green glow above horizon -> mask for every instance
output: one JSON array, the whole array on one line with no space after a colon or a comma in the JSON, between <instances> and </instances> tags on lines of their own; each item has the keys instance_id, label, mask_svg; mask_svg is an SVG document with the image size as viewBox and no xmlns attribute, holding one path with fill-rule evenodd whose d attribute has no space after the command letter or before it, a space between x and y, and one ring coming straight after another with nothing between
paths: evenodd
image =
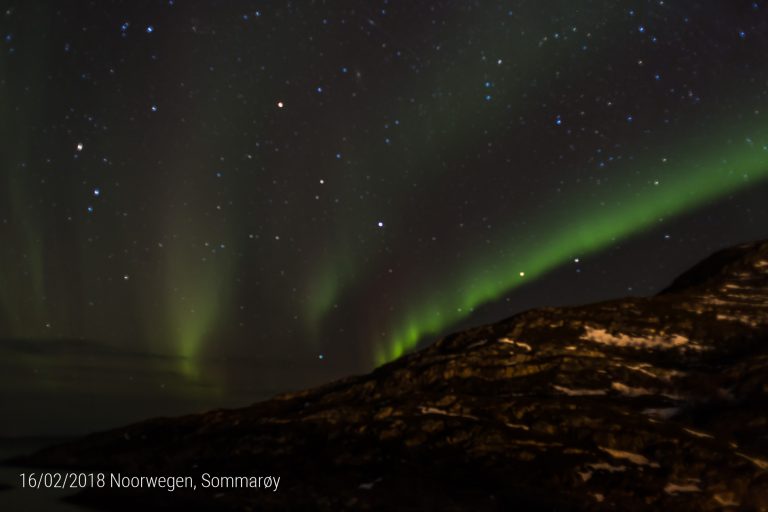
<instances>
[{"instance_id":1,"label":"green glow above horizon","mask_svg":"<svg viewBox=\"0 0 768 512\"><path fill-rule=\"evenodd\" d=\"M193 224L183 220L188 217L178 213L168 221L172 231L180 235L166 246L165 267L163 271L160 290L162 309L158 321L164 322L165 327L162 331L148 326L148 332L154 333L154 337L167 339L173 352L179 359L181 373L189 379L198 380L203 377L203 357L231 302L234 265L234 248L230 243L213 241L230 240L226 233L226 223L220 225L216 222L203 222L199 219ZM147 310L145 318L155 318L156 314Z\"/></svg>"},{"instance_id":2,"label":"green glow above horizon","mask_svg":"<svg viewBox=\"0 0 768 512\"><path fill-rule=\"evenodd\" d=\"M181 371L188 377L196 379L201 376L199 362L204 350L206 340L213 332L227 298L226 282L228 274L227 269L213 263L209 269L202 265L177 265L178 270L169 271L169 283L177 283L170 286L171 297L169 298L168 319L171 338L175 347L176 355L181 358Z\"/></svg>"},{"instance_id":3,"label":"green glow above horizon","mask_svg":"<svg viewBox=\"0 0 768 512\"><path fill-rule=\"evenodd\" d=\"M576 255L584 256L606 248L616 241L650 228L662 218L681 214L728 195L768 177L768 151L764 143L742 142L722 146L702 145L702 156L687 158L678 163L668 163L659 186L640 181L623 190L614 190L599 199L584 196L570 198L556 208L565 215L535 219L535 230L547 232L545 242L528 247L520 247L522 238L513 235L506 244L512 257L504 258L482 255L433 295L421 298L394 330L386 344L375 349L374 356L377 365L396 359L415 346L426 336L437 334L470 314L473 309L487 303L567 262ZM497 269L490 274L482 269Z\"/></svg>"}]
</instances>

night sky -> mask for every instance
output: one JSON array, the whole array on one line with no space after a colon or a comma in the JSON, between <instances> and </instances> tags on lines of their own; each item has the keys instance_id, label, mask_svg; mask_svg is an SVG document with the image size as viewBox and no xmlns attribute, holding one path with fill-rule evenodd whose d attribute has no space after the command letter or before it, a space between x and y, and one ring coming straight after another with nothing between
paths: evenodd
<instances>
[{"instance_id":1,"label":"night sky","mask_svg":"<svg viewBox=\"0 0 768 512\"><path fill-rule=\"evenodd\" d=\"M655 293L681 271L720 247L768 235L768 3L761 1L322 1L4 1L0 2L0 355L0 415L14 419L0 427L0 435L86 431L148 416L251 403L276 393L371 369L447 332L501 319L526 308Z\"/></svg>"}]
</instances>

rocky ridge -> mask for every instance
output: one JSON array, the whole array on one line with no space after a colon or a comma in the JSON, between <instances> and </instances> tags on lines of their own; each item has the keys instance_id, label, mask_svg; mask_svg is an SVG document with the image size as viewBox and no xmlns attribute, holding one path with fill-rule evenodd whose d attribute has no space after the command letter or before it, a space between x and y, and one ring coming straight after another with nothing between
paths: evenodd
<instances>
[{"instance_id":1,"label":"rocky ridge","mask_svg":"<svg viewBox=\"0 0 768 512\"><path fill-rule=\"evenodd\" d=\"M768 241L747 244L717 253L678 278L670 287L655 297L621 299L577 307L535 309L489 325L447 336L425 349L381 367L367 375L348 378L317 388L285 395L240 410L224 410L180 418L151 420L49 449L17 462L58 467L100 469L138 474L281 474L280 491L174 492L173 504L187 504L190 510L640 510L768 510ZM125 494L117 501L114 491L88 490L79 499L116 508L171 500L160 491Z\"/></svg>"}]
</instances>

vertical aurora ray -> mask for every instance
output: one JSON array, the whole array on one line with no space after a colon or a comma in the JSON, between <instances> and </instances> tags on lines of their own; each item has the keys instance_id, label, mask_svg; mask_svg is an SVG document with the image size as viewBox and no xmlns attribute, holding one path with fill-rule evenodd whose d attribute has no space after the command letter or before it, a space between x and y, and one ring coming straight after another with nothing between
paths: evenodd
<instances>
[{"instance_id":1,"label":"vertical aurora ray","mask_svg":"<svg viewBox=\"0 0 768 512\"><path fill-rule=\"evenodd\" d=\"M575 197L556 209L566 215L550 215L535 221L535 230L548 233L545 242L532 247L520 247L522 237L513 235L507 243L508 253L516 256L502 259L489 255L480 255L437 296L425 296L400 322L386 345L377 347L374 353L376 363L381 364L399 357L426 336L433 335L466 317L472 309L489 302L568 261L575 254L585 255L599 251L620 240L652 227L659 219L682 214L768 178L768 137L761 142L748 142L713 145L702 144L700 148L718 148L687 151L689 155L705 152L701 156L684 158L675 168L666 170L664 183L660 186L639 181L623 191L613 191L602 199L602 206L592 197Z\"/></svg>"},{"instance_id":2,"label":"vertical aurora ray","mask_svg":"<svg viewBox=\"0 0 768 512\"><path fill-rule=\"evenodd\" d=\"M343 289L353 282L356 263L350 251L340 251L325 257L320 267L322 270L310 281L309 298L306 310L307 314L307 326L314 340L319 330L320 325L324 317L329 314Z\"/></svg>"},{"instance_id":3,"label":"vertical aurora ray","mask_svg":"<svg viewBox=\"0 0 768 512\"><path fill-rule=\"evenodd\" d=\"M150 154L160 153L168 164L168 174L163 193L151 208L164 220L157 225L156 235L162 242L164 254L153 269L157 296L156 310L148 308L142 314L146 335L178 359L180 373L191 381L208 384L217 393L222 391L225 379L214 373L209 356L224 350L223 334L232 320L231 310L235 292L235 277L238 266L237 230L242 221L228 205L239 201L223 201L223 197L236 197L244 203L248 193L247 187L237 188L233 181L216 177L221 173L236 175L230 164L215 156L227 151L231 143L226 132L202 139L194 126L244 126L246 112L234 95L225 95L206 108L196 108L184 114L188 121L182 129L169 133L158 131L148 143L152 148ZM184 82L197 82L204 93L215 97L216 80L214 76L196 77L202 62L209 58L217 61L217 52L209 47L203 51L204 57L187 52L184 46L194 39L194 34L164 41L164 51L178 55L172 63L167 63L174 75ZM250 116L246 121L252 126Z\"/></svg>"},{"instance_id":4,"label":"vertical aurora ray","mask_svg":"<svg viewBox=\"0 0 768 512\"><path fill-rule=\"evenodd\" d=\"M51 313L45 300L46 294L45 272L46 258L43 224L39 211L35 209L35 182L29 171L34 156L33 143L35 136L33 129L26 128L44 117L45 110L46 84L44 77L44 64L50 61L49 48L35 48L36 64L18 63L5 54L0 56L0 75L3 79L2 93L0 97L0 119L4 120L0 128L0 215L12 220L6 224L0 248L0 319L5 321L8 335L27 337L44 335L47 316ZM45 21L39 29L47 29Z\"/></svg>"},{"instance_id":5,"label":"vertical aurora ray","mask_svg":"<svg viewBox=\"0 0 768 512\"><path fill-rule=\"evenodd\" d=\"M201 377L200 359L204 352L205 343L213 333L227 304L230 290L231 271L226 256L215 256L206 262L197 261L185 250L172 247L169 251L169 260L167 272L166 292L168 295L166 299L169 336L175 348L176 355L181 358L181 370L187 377L196 379Z\"/></svg>"},{"instance_id":6,"label":"vertical aurora ray","mask_svg":"<svg viewBox=\"0 0 768 512\"><path fill-rule=\"evenodd\" d=\"M203 360L223 322L232 299L236 254L226 216L213 217L196 212L194 205L199 205L203 199L188 191L178 195L184 198L183 202L170 208L165 231L170 234L164 243L165 259L158 275L158 307L156 311L147 308L143 315L146 320L155 324L144 327L158 341L162 341L180 361L180 372L189 379L198 380L205 378Z\"/></svg>"}]
</instances>

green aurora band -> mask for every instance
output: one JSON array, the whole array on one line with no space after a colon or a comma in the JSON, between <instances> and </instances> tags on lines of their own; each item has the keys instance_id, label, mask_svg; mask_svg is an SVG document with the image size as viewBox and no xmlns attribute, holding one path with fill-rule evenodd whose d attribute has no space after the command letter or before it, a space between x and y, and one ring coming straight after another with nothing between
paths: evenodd
<instances>
[{"instance_id":1,"label":"green aurora band","mask_svg":"<svg viewBox=\"0 0 768 512\"><path fill-rule=\"evenodd\" d=\"M446 171L431 165L436 154L460 157L467 149L468 139L481 137L479 133L468 133L466 127L479 117L506 120L511 112L504 110L478 109L470 103L453 101L452 97L481 97L488 92L477 79L467 80L467 76L487 76L497 70L495 59L478 60L473 52L457 52L455 66L448 68L439 67L415 88L408 87L398 91L392 83L379 84L381 96L410 96L423 98L445 106L433 110L431 115L425 116L411 105L394 107L390 104L382 104L380 111L368 118L359 120L359 124L370 125L380 119L403 120L402 137L417 144L420 150L409 162L393 159L389 150L376 143L356 150L362 158L348 157L364 168L371 165L380 167L383 174L389 169L406 165L417 173L421 183L436 183ZM314 339L318 332L318 326L331 310L342 294L356 284L355 273L362 274L373 266L376 257L370 255L365 259L356 257L351 240L335 234L335 242L308 276L309 288L306 310L307 329ZM537 42L532 38L525 47L512 38L499 42L498 34L487 34L474 44L477 49L497 47L500 43L505 49L501 54L519 66L537 70L536 76L549 76L559 64L566 60L573 60L573 55L568 52L543 58L537 50ZM378 184L382 197L399 197L402 190L409 185L410 175L394 173L389 181L383 181ZM339 214L336 225L354 226L349 232L354 233L365 229L375 216L375 208L368 206L369 213L351 221L345 213ZM531 33L546 32L546 24L539 21L536 6L521 6L520 15L527 20L526 27ZM344 178L353 192L344 202L358 202L358 190L365 188L366 179L356 172L347 174ZM344 124L356 125L355 119L347 119L344 123L333 117L318 131L325 132L339 131L338 138L344 138L350 128ZM502 75L496 81L499 85L506 84L508 96L513 96L512 90L521 95L525 81L517 76L506 77ZM574 24L591 20L589 8L575 14ZM384 43L396 44L391 35L377 27L376 32ZM487 20L484 13L474 22L482 26L500 14L494 12ZM447 83L457 88L451 95L444 96L442 92L433 95L434 91L443 91ZM462 25L469 12L452 20L453 25ZM409 59L420 62L420 57L413 50L407 49ZM333 168L325 168L324 175L334 175ZM593 32L599 33L607 27L595 27ZM568 2L561 2L562 8L569 8ZM518 110L524 110L524 105L518 104ZM387 223L391 227L395 226L395 221ZM474 25L470 22L464 30Z\"/></svg>"},{"instance_id":2,"label":"green aurora band","mask_svg":"<svg viewBox=\"0 0 768 512\"><path fill-rule=\"evenodd\" d=\"M698 156L681 159L677 164L667 163L662 175L666 177L658 187L653 184L653 180L641 179L623 189L612 190L602 198L582 196L573 198L556 209L560 212L567 212L565 218L554 215L534 221L538 229L548 233L546 243L530 247L521 247L522 237L512 236L507 242L508 252L517 256L500 261L498 256L487 255L478 258L444 288L441 294L422 298L393 332L385 346L377 346L374 356L377 365L396 359L415 346L427 336L435 335L469 315L474 308L489 302L567 262L576 254L582 256L602 250L619 240L649 229L661 219L687 212L768 178L768 137L761 142L747 136L745 142L721 144L702 142L685 153ZM648 162L641 168L652 169L660 164Z\"/></svg>"},{"instance_id":3,"label":"green aurora band","mask_svg":"<svg viewBox=\"0 0 768 512\"><path fill-rule=\"evenodd\" d=\"M566 65L576 70L586 68L592 57L578 50L580 32L563 30L563 37L548 51L542 50L539 38L533 35L547 33L548 22L541 22L539 5L521 4L516 12L530 36L521 41L518 37L491 32L482 35L465 51L456 51L454 66L436 68L416 86L398 90L396 84L382 84L381 96L417 97L433 104L431 109L422 111L412 106L383 103L380 110L369 119L360 120L359 124L369 125L382 119L403 121L398 128L401 137L420 149L404 161L377 143L358 149L361 167L373 165L381 168L377 174L387 174L387 169L405 167L412 173L395 173L377 185L381 197L394 198L393 202L379 207L378 211L397 208L397 201L415 175L423 188L436 187L449 170L434 165L435 155L442 155L443 160L458 160L483 143L483 131L466 128L480 123L505 124L512 117L525 114L532 105L549 102L547 98L527 93L530 80L548 79ZM334 235L336 241L307 277L309 292L304 313L311 340L318 335L320 324L343 294L356 285L356 275L364 274L376 265L377 259L372 253L361 257L350 249L353 245L341 235ZM569 12L572 26L589 26L590 39L607 38L619 34L619 25L612 23L594 23L595 19L605 15L600 7L584 6L574 9L572 3L559 0L555 3L562 12ZM484 26L506 15L506 11L487 14L469 9L452 20L452 25L462 27L467 40L473 41L472 26ZM493 92L506 91L497 100L503 103L509 98L527 97L528 101L512 100L505 109L478 107L475 103L458 101L454 98L481 98L489 92L482 84L491 77L495 84ZM353 220L340 213L336 225L346 226L345 232L356 233L367 228L376 216L377 208L360 204L359 208L368 208L368 214ZM357 188L363 188L363 180L356 175L363 173L345 174L345 181L360 180L359 186L349 186L355 193L345 199L346 203L357 202ZM509 70L500 72L496 59L502 57L505 62L514 63L514 70L525 70L523 75ZM332 132L345 124L334 117L321 131ZM395 45L391 35L377 29L382 41ZM408 59L422 62L417 53L407 48ZM387 223L390 229L403 228L395 218ZM338 135L342 138L349 129L345 125ZM324 174L333 176L333 169L327 168ZM391 357L375 357L380 362ZM610 49L603 58L610 60ZM478 53L484 55L483 59L476 58ZM353 120L345 120L354 126Z\"/></svg>"},{"instance_id":4,"label":"green aurora band","mask_svg":"<svg viewBox=\"0 0 768 512\"><path fill-rule=\"evenodd\" d=\"M222 321L223 315L231 301L234 269L234 250L227 228L226 218L214 219L190 216L190 206L180 206L168 218L169 230L176 236L167 242L165 249L166 254L165 267L162 272L160 293L165 329L160 335L170 341L175 355L179 357L181 374L190 379L199 380L202 376L202 359L205 354L206 344Z\"/></svg>"}]
</instances>

